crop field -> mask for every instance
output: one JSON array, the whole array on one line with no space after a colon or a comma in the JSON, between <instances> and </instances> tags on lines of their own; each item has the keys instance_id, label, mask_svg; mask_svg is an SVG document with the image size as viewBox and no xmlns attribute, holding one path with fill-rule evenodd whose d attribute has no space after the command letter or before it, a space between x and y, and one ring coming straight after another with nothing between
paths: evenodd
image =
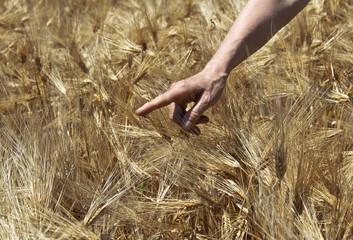
<instances>
[{"instance_id":1,"label":"crop field","mask_svg":"<svg viewBox=\"0 0 353 240\"><path fill-rule=\"evenodd\" d=\"M200 136L184 131L169 119L167 106L144 117L137 116L134 111L143 104L169 89L171 84L201 71L213 55L246 1L240 0L0 0L0 239L30 239L111 240L134 239L138 240L187 239L215 240L242 239L353 239L353 2L349 0L312 0L305 9L262 48L232 71L220 101L206 112L211 121L201 126Z\"/></svg>"}]
</instances>

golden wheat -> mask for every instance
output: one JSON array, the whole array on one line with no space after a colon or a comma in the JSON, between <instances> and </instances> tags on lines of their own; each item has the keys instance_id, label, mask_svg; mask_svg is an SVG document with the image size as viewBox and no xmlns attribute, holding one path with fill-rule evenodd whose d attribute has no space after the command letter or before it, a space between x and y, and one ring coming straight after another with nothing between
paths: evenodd
<instances>
[{"instance_id":1,"label":"golden wheat","mask_svg":"<svg viewBox=\"0 0 353 240\"><path fill-rule=\"evenodd\" d=\"M27 0L5 0L0 3L0 226L0 239L271 239L353 239L353 233L353 74L353 3L345 0L312 0L302 13L283 29L264 47L232 72L221 100L208 112L212 122L201 127L202 134L198 136L185 132L168 119L167 109L158 110L143 119L133 114L137 107L168 89L172 83L199 72L212 56L246 1L189 0L185 1L159 0L90 0L37 1Z\"/></svg>"}]
</instances>

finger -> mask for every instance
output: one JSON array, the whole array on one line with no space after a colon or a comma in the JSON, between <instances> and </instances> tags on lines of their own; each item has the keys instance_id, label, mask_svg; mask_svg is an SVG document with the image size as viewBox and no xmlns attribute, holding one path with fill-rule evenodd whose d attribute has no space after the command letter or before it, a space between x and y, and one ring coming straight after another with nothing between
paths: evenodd
<instances>
[{"instance_id":1,"label":"finger","mask_svg":"<svg viewBox=\"0 0 353 240\"><path fill-rule=\"evenodd\" d=\"M151 112L156 109L163 107L170 104L170 103L175 102L181 101L182 99L187 97L187 90L186 92L184 88L174 88L169 90L161 95L160 95L151 101L143 105L143 106L136 110L136 114L142 116L143 116Z\"/></svg>"},{"instance_id":2,"label":"finger","mask_svg":"<svg viewBox=\"0 0 353 240\"><path fill-rule=\"evenodd\" d=\"M181 104L171 103L170 106L170 118L181 127L182 125L181 123L184 115L185 115L186 112L185 107L186 109L186 104ZM203 115L199 118L199 119L196 124L201 124L209 122L209 118L207 116ZM199 135L200 133L200 129L196 126L195 126L190 130L188 130L192 133L196 135Z\"/></svg>"},{"instance_id":3,"label":"finger","mask_svg":"<svg viewBox=\"0 0 353 240\"><path fill-rule=\"evenodd\" d=\"M183 117L184 116L186 111L185 112L185 107L183 105L179 104L173 102L173 103L170 104L170 116L169 114L170 119L176 123L180 126L181 126L181 124Z\"/></svg>"},{"instance_id":4,"label":"finger","mask_svg":"<svg viewBox=\"0 0 353 240\"><path fill-rule=\"evenodd\" d=\"M185 114L183 119L182 121L182 125L183 129L188 130L190 130L197 122L200 118L203 112L208 108L209 102L207 98L205 97L201 97L201 99L195 103L195 105Z\"/></svg>"}]
</instances>

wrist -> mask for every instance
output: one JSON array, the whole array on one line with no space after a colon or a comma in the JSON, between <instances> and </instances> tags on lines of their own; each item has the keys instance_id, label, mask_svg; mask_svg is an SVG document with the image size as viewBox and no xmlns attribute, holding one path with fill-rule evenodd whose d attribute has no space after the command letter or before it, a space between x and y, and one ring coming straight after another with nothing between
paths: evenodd
<instances>
[{"instance_id":1,"label":"wrist","mask_svg":"<svg viewBox=\"0 0 353 240\"><path fill-rule=\"evenodd\" d=\"M227 68L224 63L225 62L220 61L216 61L211 59L207 64L203 70L203 72L207 73L209 75L213 76L213 78L224 79L226 80L228 76L230 71L229 72Z\"/></svg>"}]
</instances>

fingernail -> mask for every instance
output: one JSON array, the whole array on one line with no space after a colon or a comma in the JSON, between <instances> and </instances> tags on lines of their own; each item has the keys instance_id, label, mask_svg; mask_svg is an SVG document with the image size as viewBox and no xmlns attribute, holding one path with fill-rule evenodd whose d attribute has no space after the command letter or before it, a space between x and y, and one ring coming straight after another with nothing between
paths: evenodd
<instances>
[{"instance_id":1,"label":"fingernail","mask_svg":"<svg viewBox=\"0 0 353 240\"><path fill-rule=\"evenodd\" d=\"M188 131L189 130L192 128L192 124L188 119L182 126L183 129Z\"/></svg>"}]
</instances>

